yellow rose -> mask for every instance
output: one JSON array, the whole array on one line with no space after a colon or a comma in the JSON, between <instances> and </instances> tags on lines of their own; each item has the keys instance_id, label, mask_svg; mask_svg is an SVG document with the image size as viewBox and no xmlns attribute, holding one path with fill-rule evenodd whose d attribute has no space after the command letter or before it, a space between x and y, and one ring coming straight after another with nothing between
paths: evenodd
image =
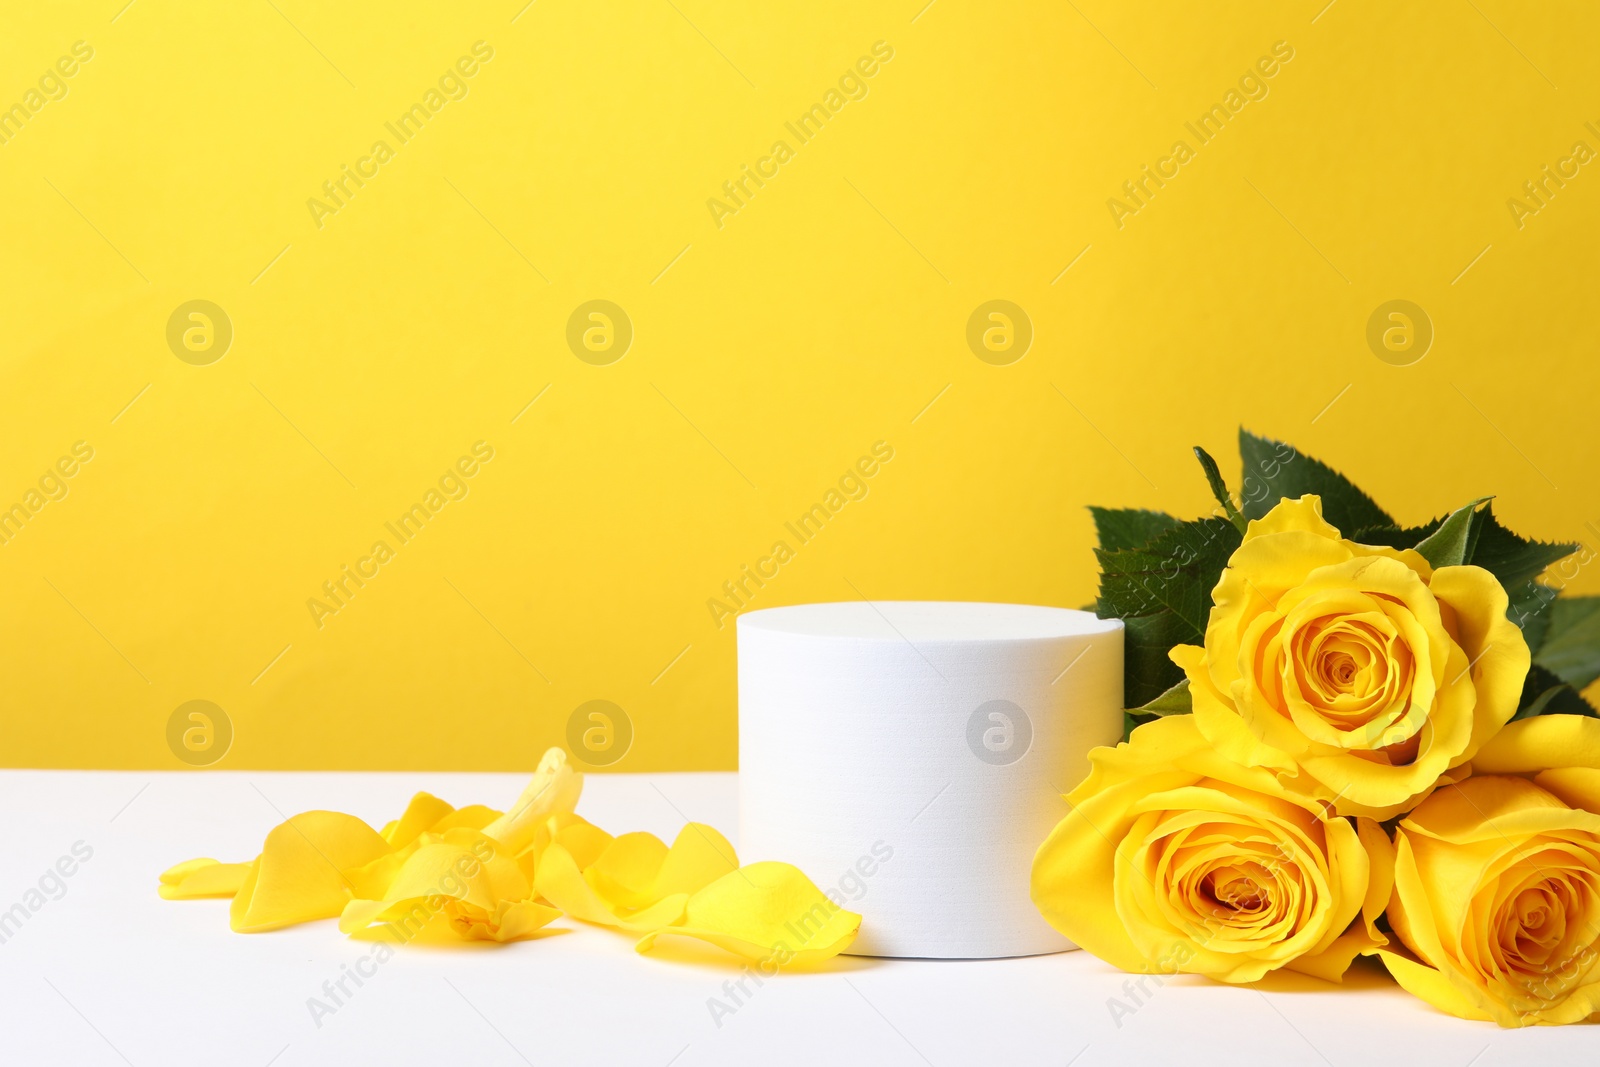
<instances>
[{"instance_id":1,"label":"yellow rose","mask_svg":"<svg viewBox=\"0 0 1600 1067\"><path fill-rule=\"evenodd\" d=\"M1188 675L1197 727L1222 753L1239 762L1278 771L1297 788L1334 801L1341 813L1388 819L1408 810L1439 785L1465 776L1465 764L1515 712L1531 656L1519 628L1506 618L1507 595L1491 572L1472 566L1431 567L1418 552L1354 544L1323 520L1318 496L1281 501L1267 516L1253 521L1215 588L1204 647L1176 646L1170 656Z\"/></svg>"},{"instance_id":2,"label":"yellow rose","mask_svg":"<svg viewBox=\"0 0 1600 1067\"><path fill-rule=\"evenodd\" d=\"M1330 816L1324 804L1284 789L1268 769L1240 767L1218 755L1187 715L1163 718L1136 729L1129 742L1091 752L1091 776L1067 797L1073 808L1036 853L1031 882L1032 898L1048 922L1076 944L1127 972L1200 973L1227 982L1251 982L1282 966L1330 980L1340 979L1354 957L1387 943L1375 924L1390 896L1392 857L1390 843L1375 822Z\"/></svg>"},{"instance_id":3,"label":"yellow rose","mask_svg":"<svg viewBox=\"0 0 1600 1067\"><path fill-rule=\"evenodd\" d=\"M1441 1010L1466 1019L1491 1019L1503 1027L1578 1022L1600 1011L1600 813L1600 770L1580 768L1545 771L1534 778L1479 775L1436 792L1397 827L1396 885L1388 913L1393 930L1417 959L1384 949L1382 957L1399 984Z\"/></svg>"},{"instance_id":4,"label":"yellow rose","mask_svg":"<svg viewBox=\"0 0 1600 1067\"><path fill-rule=\"evenodd\" d=\"M1388 911L1395 931L1418 958L1384 950L1384 961L1401 985L1438 1008L1464 1018L1492 1019L1504 1026L1565 1023L1589 1018L1600 1005L1600 720L1571 715L1548 715L1511 723L1486 744L1472 763L1475 778L1434 795L1401 823L1396 835L1399 854L1395 897Z\"/></svg>"}]
</instances>

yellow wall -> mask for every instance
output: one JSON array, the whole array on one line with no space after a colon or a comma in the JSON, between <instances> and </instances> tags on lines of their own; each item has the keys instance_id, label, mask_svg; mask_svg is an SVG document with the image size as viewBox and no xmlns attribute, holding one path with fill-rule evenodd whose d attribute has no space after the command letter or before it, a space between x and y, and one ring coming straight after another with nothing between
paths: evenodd
<instances>
[{"instance_id":1,"label":"yellow wall","mask_svg":"<svg viewBox=\"0 0 1600 1067\"><path fill-rule=\"evenodd\" d=\"M0 549L0 761L13 766L181 767L167 743L174 709L194 699L223 708L235 736L220 767L527 768L586 700L614 701L635 729L620 770L732 768L736 751L733 629L707 603L782 540L793 550L752 606L856 597L986 599L1080 605L1094 590L1088 503L1202 511L1210 500L1187 446L1204 443L1232 468L1236 425L1289 440L1345 471L1412 522L1488 492L1515 530L1596 542L1596 258L1600 165L1586 164L1536 213L1507 204L1581 142L1600 152L1599 12L1589 5L1307 3L1216 5L922 2L757 5L706 0L379 5L95 1L21 7L0 34L0 104L40 104L1 146L0 507L22 502L60 458L74 472ZM1368 316L1392 298L1419 304L1437 333L1421 361L1397 367L1368 350ZM1035 334L1022 360L997 366L968 349L968 317L993 298L1024 308ZM625 308L634 336L620 361L594 366L568 348L568 317L594 298ZM194 366L167 344L173 311L198 298L223 308L234 334L221 360ZM784 529L880 443L892 453L808 545ZM474 473L409 544L385 529L464 458ZM807 144L785 128L877 49L872 75ZM1277 48L1272 74L1208 144L1186 129ZM382 539L394 554L336 614L306 604ZM386 129L478 43L477 59L409 142ZM1135 213L1107 205L1182 139L1193 154ZM777 173L733 212L707 206L748 163ZM339 207L321 191L347 164L373 175ZM82 40L73 75L26 96Z\"/></svg>"}]
</instances>

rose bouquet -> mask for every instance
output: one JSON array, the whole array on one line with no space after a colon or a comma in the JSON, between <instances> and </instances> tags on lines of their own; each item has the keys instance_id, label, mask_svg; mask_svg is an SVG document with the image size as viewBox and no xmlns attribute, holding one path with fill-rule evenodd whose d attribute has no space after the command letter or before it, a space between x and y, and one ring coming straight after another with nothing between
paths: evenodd
<instances>
[{"instance_id":1,"label":"rose bouquet","mask_svg":"<svg viewBox=\"0 0 1600 1067\"><path fill-rule=\"evenodd\" d=\"M1600 719L1580 691L1600 676L1600 597L1562 596L1563 586L1592 557L1578 545L1525 540L1499 524L1486 497L1421 526L1403 527L1347 479L1293 448L1240 431L1245 476L1236 501L1209 454L1195 449L1220 508L1210 517L1186 522L1158 512L1094 508L1101 576L1097 612L1126 622L1126 741L1091 753L1091 773L1067 798L1073 808L1037 851L1032 897L1048 921L1082 947L1128 972L1201 974L1230 983L1252 982L1281 967L1337 982L1358 955L1377 955L1401 986L1447 1013L1509 1027L1582 1021L1600 1012Z\"/></svg>"}]
</instances>

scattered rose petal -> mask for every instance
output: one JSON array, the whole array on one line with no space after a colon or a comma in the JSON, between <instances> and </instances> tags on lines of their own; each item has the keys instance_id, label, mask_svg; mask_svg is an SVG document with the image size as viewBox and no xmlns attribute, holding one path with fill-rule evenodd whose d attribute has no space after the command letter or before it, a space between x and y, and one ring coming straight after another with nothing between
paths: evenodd
<instances>
[{"instance_id":1,"label":"scattered rose petal","mask_svg":"<svg viewBox=\"0 0 1600 1067\"><path fill-rule=\"evenodd\" d=\"M636 946L640 953L649 951L662 936L682 936L708 942L750 960L777 967L812 964L833 957L849 946L859 930L861 916L835 905L798 869L786 863L760 862L731 871L689 897L684 909L684 922L646 933Z\"/></svg>"}]
</instances>

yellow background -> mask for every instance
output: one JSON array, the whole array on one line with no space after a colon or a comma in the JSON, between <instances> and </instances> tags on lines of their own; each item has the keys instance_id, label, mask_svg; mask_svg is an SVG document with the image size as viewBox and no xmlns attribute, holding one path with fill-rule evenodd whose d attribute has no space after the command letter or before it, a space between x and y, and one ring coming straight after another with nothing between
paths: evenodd
<instances>
[{"instance_id":1,"label":"yellow background","mask_svg":"<svg viewBox=\"0 0 1600 1067\"><path fill-rule=\"evenodd\" d=\"M1486 492L1520 533L1596 542L1596 246L1600 177L1591 163L1519 230L1506 202L1600 123L1599 11L1581 4L1335 2L1214 4L727 3L702 0L401 5L107 0L19 7L0 31L0 107L20 99L80 39L95 53L1 151L0 507L16 502L80 439L95 455L0 553L0 761L21 766L181 767L165 742L172 709L198 698L225 708L237 735L221 767L527 769L584 700L611 699L631 716L636 740L616 770L732 768L736 751L733 625L714 626L707 604L880 439L895 457L753 600L751 607L862 596L1084 604L1096 586L1087 503L1202 512L1210 501L1189 445L1207 445L1236 479L1235 429L1241 422L1342 468L1405 521L1419 521ZM343 610L316 626L306 605L480 439L496 456ZM307 204L480 39L495 55L343 209L317 226ZM1396 297L1423 306L1437 330L1431 352L1410 367L1381 363L1364 341L1368 315ZM599 297L624 307L636 332L626 357L606 367L579 361L564 340L572 309ZM979 361L964 340L971 311L991 298L1015 301L1033 321L1032 350L1009 367ZM192 298L225 308L235 339L220 362L193 367L167 348L167 318ZM1213 142L1197 147L1182 125L1210 108L1279 40L1295 54ZM802 147L784 130L880 40L895 52L817 137ZM1197 156L1119 230L1106 203L1181 138ZM782 138L796 155L720 229L705 202Z\"/></svg>"}]
</instances>

